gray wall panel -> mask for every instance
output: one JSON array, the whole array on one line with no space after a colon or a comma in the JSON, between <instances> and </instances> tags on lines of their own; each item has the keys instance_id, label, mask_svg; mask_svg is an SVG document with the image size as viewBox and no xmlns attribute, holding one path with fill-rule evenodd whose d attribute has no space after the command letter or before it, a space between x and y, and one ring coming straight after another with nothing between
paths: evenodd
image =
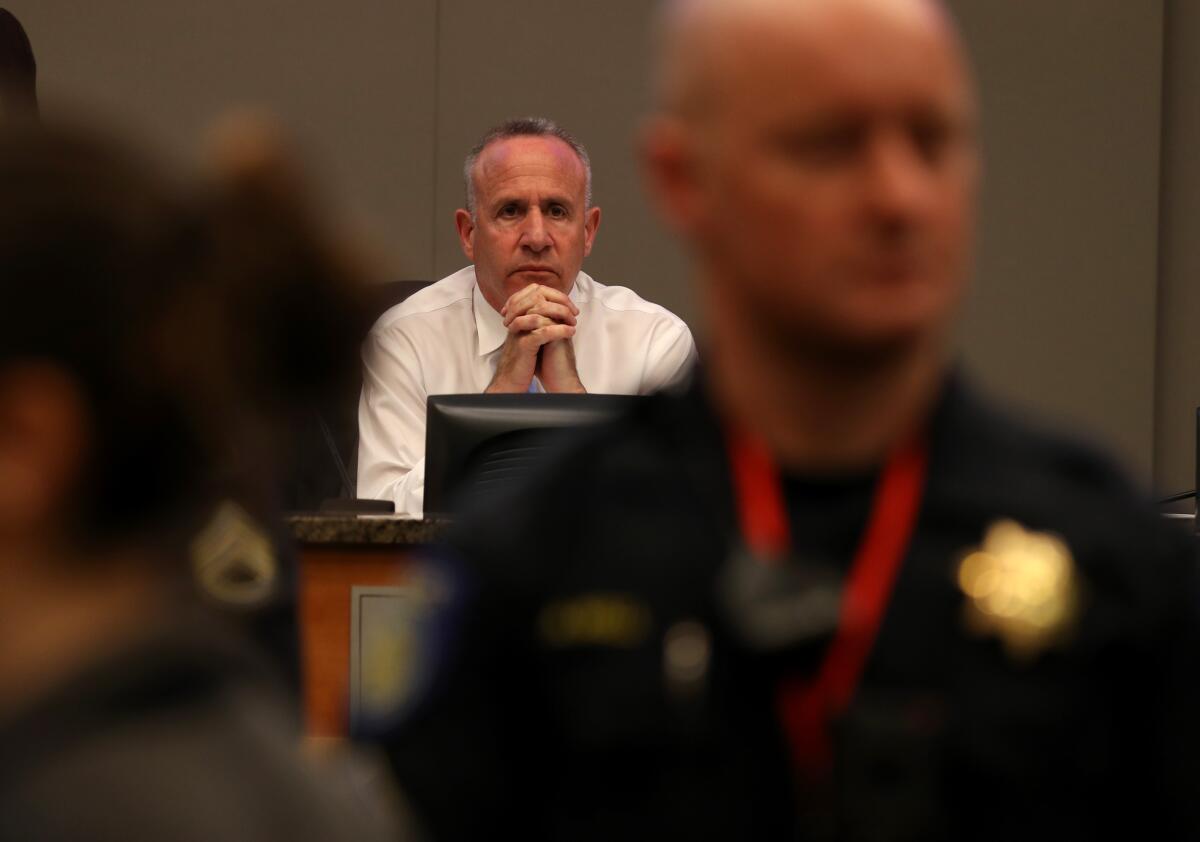
<instances>
[{"instance_id":1,"label":"gray wall panel","mask_svg":"<svg viewBox=\"0 0 1200 842\"><path fill-rule=\"evenodd\" d=\"M1200 5L1190 0L1172 0L1167 7L1167 45L1162 192L1162 266L1159 309L1158 385L1156 409L1155 483L1164 494L1195 487L1195 410L1200 404L1200 153L1200 109L1197 105L1197 94L1200 90L1200 55L1195 47L1200 41Z\"/></svg>"},{"instance_id":2,"label":"gray wall panel","mask_svg":"<svg viewBox=\"0 0 1200 842\"><path fill-rule=\"evenodd\" d=\"M418 278L432 273L432 245L428 211L433 195L433 178L428 164L432 151L435 0L348 0L334 3L315 0L212 0L184 3L159 0L105 0L99 3L70 0L3 0L28 29L39 64L39 86L44 99L84 103L91 110L122 119L178 155L192 156L209 121L226 109L241 106L266 108L279 114L299 138L336 198L369 226L391 256L392 272Z\"/></svg>"},{"instance_id":3,"label":"gray wall panel","mask_svg":"<svg viewBox=\"0 0 1200 842\"><path fill-rule=\"evenodd\" d=\"M1155 0L1056 0L1050 3L1027 0L960 0L952 3L974 57L984 109L985 180L977 277L961 334L966 360L985 382L1001 394L1113 444L1129 466L1149 480L1153 448L1159 143L1163 5Z\"/></svg>"}]
</instances>

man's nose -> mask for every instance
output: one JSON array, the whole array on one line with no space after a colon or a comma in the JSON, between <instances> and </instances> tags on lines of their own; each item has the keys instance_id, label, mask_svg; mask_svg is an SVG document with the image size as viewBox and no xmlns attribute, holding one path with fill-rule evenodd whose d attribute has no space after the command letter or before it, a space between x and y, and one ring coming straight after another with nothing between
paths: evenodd
<instances>
[{"instance_id":1,"label":"man's nose","mask_svg":"<svg viewBox=\"0 0 1200 842\"><path fill-rule=\"evenodd\" d=\"M901 131L884 133L873 140L869 148L866 178L867 199L873 211L893 223L907 223L915 220L927 207L933 186L934 175L930 162L925 160L913 139Z\"/></svg>"},{"instance_id":2,"label":"man's nose","mask_svg":"<svg viewBox=\"0 0 1200 842\"><path fill-rule=\"evenodd\" d=\"M551 241L544 217L540 209L534 208L526 216L522 230L521 245L534 252L540 252L544 250L550 245Z\"/></svg>"}]
</instances>

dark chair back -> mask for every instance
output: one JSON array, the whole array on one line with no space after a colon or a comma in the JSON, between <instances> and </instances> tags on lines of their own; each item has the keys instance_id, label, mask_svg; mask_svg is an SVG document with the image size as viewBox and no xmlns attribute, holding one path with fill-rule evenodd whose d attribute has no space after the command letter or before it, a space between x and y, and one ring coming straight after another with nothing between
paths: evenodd
<instances>
[{"instance_id":1,"label":"dark chair back","mask_svg":"<svg viewBox=\"0 0 1200 842\"><path fill-rule=\"evenodd\" d=\"M298 431L299 442L284 491L284 505L290 511L311 511L336 498L353 499L355 495L358 437L357 414L359 394L361 390L361 366L347 374L345 388L327 405L314 408L303 430ZM372 307L377 316L429 285L429 281L401 280L380 284Z\"/></svg>"}]
</instances>

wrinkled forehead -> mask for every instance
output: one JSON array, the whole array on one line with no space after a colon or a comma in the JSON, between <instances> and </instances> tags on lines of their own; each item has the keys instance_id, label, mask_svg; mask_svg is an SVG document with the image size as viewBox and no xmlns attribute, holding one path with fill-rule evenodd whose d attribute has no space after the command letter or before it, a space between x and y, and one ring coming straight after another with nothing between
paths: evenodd
<instances>
[{"instance_id":1,"label":"wrinkled forehead","mask_svg":"<svg viewBox=\"0 0 1200 842\"><path fill-rule=\"evenodd\" d=\"M936 106L968 116L974 112L974 96L964 56L953 23L935 0L745 0L736 4L709 0L677 0L665 20L661 92L668 105L730 113L808 103L814 107Z\"/></svg>"},{"instance_id":2,"label":"wrinkled forehead","mask_svg":"<svg viewBox=\"0 0 1200 842\"><path fill-rule=\"evenodd\" d=\"M480 153L473 172L477 192L485 196L536 186L544 190L557 190L569 196L583 197L586 185L586 170L571 146L557 138L520 136L498 140L490 144Z\"/></svg>"}]
</instances>

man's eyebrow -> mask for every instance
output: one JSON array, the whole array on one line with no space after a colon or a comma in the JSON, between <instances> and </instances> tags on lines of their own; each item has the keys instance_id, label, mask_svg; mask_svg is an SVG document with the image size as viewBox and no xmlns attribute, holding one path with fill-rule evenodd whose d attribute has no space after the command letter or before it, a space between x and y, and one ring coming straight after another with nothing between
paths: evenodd
<instances>
[{"instance_id":1,"label":"man's eyebrow","mask_svg":"<svg viewBox=\"0 0 1200 842\"><path fill-rule=\"evenodd\" d=\"M499 210L511 205L515 205L523 208L527 203L525 199L518 197L501 195L497 197L487 205L493 210Z\"/></svg>"},{"instance_id":2,"label":"man's eyebrow","mask_svg":"<svg viewBox=\"0 0 1200 842\"><path fill-rule=\"evenodd\" d=\"M491 208L499 209L512 204L524 208L528 203L528 199L523 196L506 196L502 194L489 203ZM578 203L567 194L547 194L539 198L540 205L556 204L571 208L575 207Z\"/></svg>"}]
</instances>

